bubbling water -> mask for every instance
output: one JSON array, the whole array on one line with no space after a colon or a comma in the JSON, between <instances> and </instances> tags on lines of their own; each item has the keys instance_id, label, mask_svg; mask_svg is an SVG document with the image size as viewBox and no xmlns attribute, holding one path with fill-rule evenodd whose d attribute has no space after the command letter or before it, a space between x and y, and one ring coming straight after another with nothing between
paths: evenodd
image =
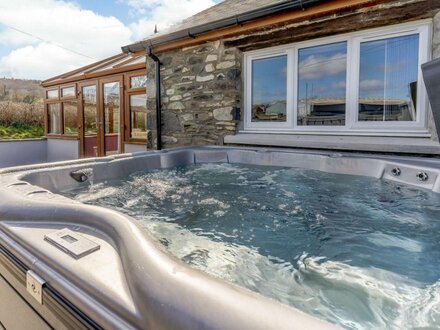
<instances>
[{"instance_id":1,"label":"bubbling water","mask_svg":"<svg viewBox=\"0 0 440 330\"><path fill-rule=\"evenodd\" d=\"M395 183L364 177L325 173L311 170L225 164L204 164L179 168L135 173L123 180L97 183L87 189L71 191L64 193L82 202L112 208L132 216L147 229L173 254L193 267L350 329L393 328L440 328L440 195Z\"/></svg>"}]
</instances>

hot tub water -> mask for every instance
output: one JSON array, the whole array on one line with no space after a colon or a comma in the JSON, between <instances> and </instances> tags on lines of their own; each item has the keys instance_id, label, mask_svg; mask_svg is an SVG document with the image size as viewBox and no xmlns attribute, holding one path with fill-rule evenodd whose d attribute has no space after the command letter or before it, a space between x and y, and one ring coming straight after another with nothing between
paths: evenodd
<instances>
[{"instance_id":1,"label":"hot tub water","mask_svg":"<svg viewBox=\"0 0 440 330\"><path fill-rule=\"evenodd\" d=\"M231 282L245 287L347 328L387 328L440 327L440 195L387 181L364 177L333 174L301 169L225 164L205 164L178 168L135 173L124 180L96 183L88 187L66 192L68 196L86 203L112 208L132 216L144 226L172 253L194 267Z\"/></svg>"}]
</instances>

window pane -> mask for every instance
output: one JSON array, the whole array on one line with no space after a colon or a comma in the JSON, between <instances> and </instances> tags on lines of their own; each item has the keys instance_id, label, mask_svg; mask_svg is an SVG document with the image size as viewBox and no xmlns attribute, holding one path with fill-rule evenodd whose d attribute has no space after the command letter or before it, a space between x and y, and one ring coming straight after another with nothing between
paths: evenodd
<instances>
[{"instance_id":1,"label":"window pane","mask_svg":"<svg viewBox=\"0 0 440 330\"><path fill-rule=\"evenodd\" d=\"M130 88L145 88L147 83L147 77L146 75L143 75L139 76L135 76L130 78Z\"/></svg>"},{"instance_id":2,"label":"window pane","mask_svg":"<svg viewBox=\"0 0 440 330\"><path fill-rule=\"evenodd\" d=\"M110 82L103 85L104 108L105 122L105 154L108 155L118 153L119 149L119 130L120 108L120 86L118 82Z\"/></svg>"},{"instance_id":3,"label":"window pane","mask_svg":"<svg viewBox=\"0 0 440 330\"><path fill-rule=\"evenodd\" d=\"M61 93L62 97L74 97L75 95L75 87L73 86L69 87L66 87L61 89Z\"/></svg>"},{"instance_id":4,"label":"window pane","mask_svg":"<svg viewBox=\"0 0 440 330\"><path fill-rule=\"evenodd\" d=\"M61 134L60 117L60 104L56 103L58 104L49 104L48 107L48 133L51 134Z\"/></svg>"},{"instance_id":5,"label":"window pane","mask_svg":"<svg viewBox=\"0 0 440 330\"><path fill-rule=\"evenodd\" d=\"M271 121L282 122L286 122L287 76L287 55L255 60L252 61L252 122Z\"/></svg>"},{"instance_id":6,"label":"window pane","mask_svg":"<svg viewBox=\"0 0 440 330\"><path fill-rule=\"evenodd\" d=\"M359 102L359 121L416 121L417 80L418 72L418 48L419 40L418 35L405 36L361 43L360 50Z\"/></svg>"},{"instance_id":7,"label":"window pane","mask_svg":"<svg viewBox=\"0 0 440 330\"><path fill-rule=\"evenodd\" d=\"M338 126L345 125L346 99L346 81L347 59L347 42L336 43L331 44L299 49L298 54L298 93L297 116L297 125L315 125Z\"/></svg>"},{"instance_id":8,"label":"window pane","mask_svg":"<svg viewBox=\"0 0 440 330\"><path fill-rule=\"evenodd\" d=\"M138 95L130 95L130 118L131 122L130 133L130 137L134 139L141 139L145 140L147 137L147 131L146 127L147 117L146 94L142 94Z\"/></svg>"},{"instance_id":9,"label":"window pane","mask_svg":"<svg viewBox=\"0 0 440 330\"><path fill-rule=\"evenodd\" d=\"M98 143L97 128L98 119L97 100L97 90L96 85L82 87L82 95L84 123L84 157L96 157L100 155Z\"/></svg>"},{"instance_id":10,"label":"window pane","mask_svg":"<svg viewBox=\"0 0 440 330\"><path fill-rule=\"evenodd\" d=\"M70 101L66 102L63 102L64 124L64 134L71 135L77 135L78 131L77 112L77 102L75 101Z\"/></svg>"},{"instance_id":11,"label":"window pane","mask_svg":"<svg viewBox=\"0 0 440 330\"><path fill-rule=\"evenodd\" d=\"M97 135L97 117L96 94L96 86L86 86L88 87L83 87L82 91L83 97L84 119L84 123L85 135Z\"/></svg>"},{"instance_id":12,"label":"window pane","mask_svg":"<svg viewBox=\"0 0 440 330\"><path fill-rule=\"evenodd\" d=\"M49 90L46 92L47 96L47 99L57 99L58 97L58 90L56 89L54 90Z\"/></svg>"}]
</instances>

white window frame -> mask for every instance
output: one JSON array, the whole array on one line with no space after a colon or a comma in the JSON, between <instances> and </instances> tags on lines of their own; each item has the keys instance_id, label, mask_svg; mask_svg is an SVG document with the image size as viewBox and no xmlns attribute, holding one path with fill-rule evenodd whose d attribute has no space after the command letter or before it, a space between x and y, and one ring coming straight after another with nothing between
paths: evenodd
<instances>
[{"instance_id":1,"label":"white window frame","mask_svg":"<svg viewBox=\"0 0 440 330\"><path fill-rule=\"evenodd\" d=\"M422 20L420 21L395 25L383 28L378 28L329 37L259 50L246 52L244 56L244 107L245 111L244 122L244 132L288 133L307 134L331 134L390 135L403 136L428 135L427 120L428 106L427 97L420 65L430 60L431 50L431 20ZM414 34L419 34L418 67L416 121L358 121L358 112L360 43L365 42L403 36ZM298 53L299 49L335 43L347 42L346 97L346 117L345 126L329 126L319 125L315 126L297 125L297 113ZM253 60L268 58L287 54L287 89L286 112L286 122L252 122L252 74L251 69Z\"/></svg>"},{"instance_id":2,"label":"white window frame","mask_svg":"<svg viewBox=\"0 0 440 330\"><path fill-rule=\"evenodd\" d=\"M248 95L247 103L249 106L249 111L246 111L245 119L246 127L265 130L268 129L278 130L293 129L293 108L292 104L294 89L293 82L294 78L293 69L293 53L292 49L285 49L285 47L276 47L261 51L257 54L250 56L246 56L245 76L249 78L247 84L245 85L246 95ZM286 56L287 58L286 107L286 121L281 122L259 121L253 122L252 119L252 65L252 61L275 57L279 56Z\"/></svg>"}]
</instances>

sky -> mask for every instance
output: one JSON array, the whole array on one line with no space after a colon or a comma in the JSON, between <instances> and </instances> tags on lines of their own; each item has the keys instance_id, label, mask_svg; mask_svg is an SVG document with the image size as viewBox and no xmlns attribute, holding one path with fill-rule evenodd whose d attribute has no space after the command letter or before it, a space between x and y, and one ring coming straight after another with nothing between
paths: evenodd
<instances>
[{"instance_id":1,"label":"sky","mask_svg":"<svg viewBox=\"0 0 440 330\"><path fill-rule=\"evenodd\" d=\"M156 24L159 32L180 21L221 1L219 0L0 0L0 77L44 80L113 55L121 51L120 47L145 38L153 33Z\"/></svg>"}]
</instances>

